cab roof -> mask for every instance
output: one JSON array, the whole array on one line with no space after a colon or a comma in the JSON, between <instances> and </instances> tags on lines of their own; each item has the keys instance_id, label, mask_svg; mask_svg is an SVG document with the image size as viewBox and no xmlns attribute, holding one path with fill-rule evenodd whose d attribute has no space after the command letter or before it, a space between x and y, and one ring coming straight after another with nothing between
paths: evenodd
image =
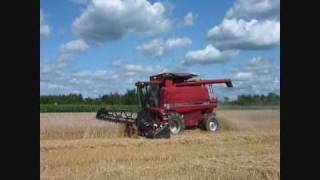
<instances>
[{"instance_id":1,"label":"cab roof","mask_svg":"<svg viewBox=\"0 0 320 180\"><path fill-rule=\"evenodd\" d=\"M188 73L160 73L162 74L158 74L156 75L150 76L150 80L159 80L171 78L173 79L186 80L190 79L199 75Z\"/></svg>"}]
</instances>

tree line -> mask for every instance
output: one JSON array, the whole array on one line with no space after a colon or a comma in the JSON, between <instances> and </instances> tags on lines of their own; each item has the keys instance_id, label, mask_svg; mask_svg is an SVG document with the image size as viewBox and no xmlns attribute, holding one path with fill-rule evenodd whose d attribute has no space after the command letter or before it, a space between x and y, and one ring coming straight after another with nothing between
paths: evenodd
<instances>
[{"instance_id":1,"label":"tree line","mask_svg":"<svg viewBox=\"0 0 320 180\"><path fill-rule=\"evenodd\" d=\"M97 104L97 105L101 104L108 105L138 105L139 103L138 96L135 89L125 91L127 92L123 94L116 93L112 93L106 94L97 98L91 98L89 97L85 98L80 94L56 95L40 95L40 104ZM262 94L248 95L238 95L236 100L230 101L228 97L224 97L223 100L220 100L223 105L280 105L280 95L274 93L270 93L266 95Z\"/></svg>"},{"instance_id":2,"label":"tree line","mask_svg":"<svg viewBox=\"0 0 320 180\"><path fill-rule=\"evenodd\" d=\"M137 94L135 89L131 89L133 90L127 90L126 93L122 94L116 93L112 93L106 94L97 98L89 98L91 97L84 98L81 94L77 94L57 95L40 95L40 104L95 104L100 105L98 104L113 105L138 105L139 103Z\"/></svg>"},{"instance_id":3,"label":"tree line","mask_svg":"<svg viewBox=\"0 0 320 180\"><path fill-rule=\"evenodd\" d=\"M280 95L279 95L275 93L269 93L266 95L262 94L248 95L238 95L236 100L232 101L230 101L228 97L224 97L224 99L222 102L222 104L227 105L280 105Z\"/></svg>"}]
</instances>

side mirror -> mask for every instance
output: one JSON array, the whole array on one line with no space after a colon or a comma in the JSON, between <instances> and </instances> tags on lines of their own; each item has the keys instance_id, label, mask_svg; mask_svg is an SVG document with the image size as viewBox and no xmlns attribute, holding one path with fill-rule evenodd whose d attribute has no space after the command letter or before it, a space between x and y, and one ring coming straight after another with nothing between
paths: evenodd
<instances>
[{"instance_id":1,"label":"side mirror","mask_svg":"<svg viewBox=\"0 0 320 180\"><path fill-rule=\"evenodd\" d=\"M233 85L231 81L232 80L230 80L226 82L227 87L233 87Z\"/></svg>"}]
</instances>

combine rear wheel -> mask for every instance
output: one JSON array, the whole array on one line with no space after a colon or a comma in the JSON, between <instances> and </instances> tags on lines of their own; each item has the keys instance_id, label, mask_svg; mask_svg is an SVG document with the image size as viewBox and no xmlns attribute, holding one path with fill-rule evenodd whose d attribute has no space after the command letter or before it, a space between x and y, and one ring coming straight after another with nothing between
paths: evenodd
<instances>
[{"instance_id":1,"label":"combine rear wheel","mask_svg":"<svg viewBox=\"0 0 320 180\"><path fill-rule=\"evenodd\" d=\"M204 124L205 128L208 132L215 132L219 130L219 123L218 121L215 117L211 116L213 117L209 117L204 120Z\"/></svg>"},{"instance_id":2,"label":"combine rear wheel","mask_svg":"<svg viewBox=\"0 0 320 180\"><path fill-rule=\"evenodd\" d=\"M183 116L177 113L172 113L168 115L169 117L168 116L170 128L171 135L172 133L173 135L181 133L184 129L185 128Z\"/></svg>"}]
</instances>

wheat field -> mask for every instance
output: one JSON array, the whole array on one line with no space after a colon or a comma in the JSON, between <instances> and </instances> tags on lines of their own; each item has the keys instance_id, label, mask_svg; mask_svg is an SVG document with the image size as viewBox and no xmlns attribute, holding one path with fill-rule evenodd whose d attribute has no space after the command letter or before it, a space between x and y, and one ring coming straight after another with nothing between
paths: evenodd
<instances>
[{"instance_id":1,"label":"wheat field","mask_svg":"<svg viewBox=\"0 0 320 180\"><path fill-rule=\"evenodd\" d=\"M219 132L211 134L197 129L193 130L185 130L182 134L173 136L169 139L161 139L129 138L124 136L124 125L94 120L95 113L40 113L40 176L42 180L58 179L146 179L228 179L280 179L280 110L219 110L218 115L222 127Z\"/></svg>"}]
</instances>

